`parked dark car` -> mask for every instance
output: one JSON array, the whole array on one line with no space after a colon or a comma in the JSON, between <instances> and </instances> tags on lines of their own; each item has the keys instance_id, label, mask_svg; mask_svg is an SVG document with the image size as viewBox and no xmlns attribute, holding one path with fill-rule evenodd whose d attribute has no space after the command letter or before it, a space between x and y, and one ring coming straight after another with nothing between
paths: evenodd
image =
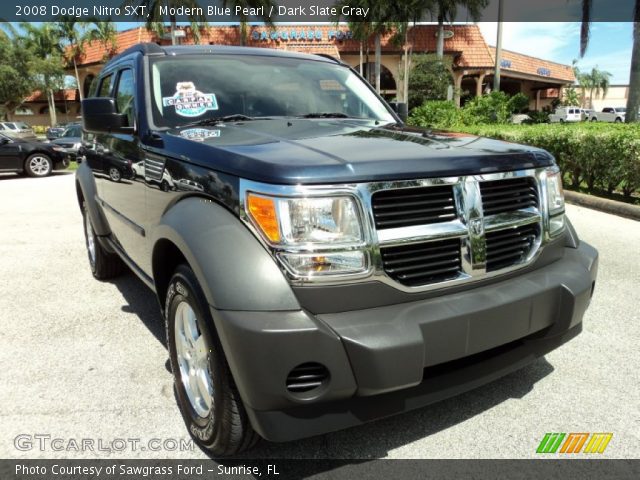
<instances>
[{"instance_id":1,"label":"parked dark car","mask_svg":"<svg viewBox=\"0 0 640 480\"><path fill-rule=\"evenodd\" d=\"M60 137L69 126L73 124L69 123L59 123L55 125L57 126L47 128L45 133L48 140L52 140Z\"/></svg>"},{"instance_id":2,"label":"parked dark car","mask_svg":"<svg viewBox=\"0 0 640 480\"><path fill-rule=\"evenodd\" d=\"M24 173L33 177L41 177L49 175L52 171L67 168L69 164L68 156L62 147L39 142L20 139L13 139L0 133L0 173L11 172Z\"/></svg>"},{"instance_id":3,"label":"parked dark car","mask_svg":"<svg viewBox=\"0 0 640 480\"><path fill-rule=\"evenodd\" d=\"M82 126L78 124L74 124L67 127L61 135L57 138L52 140L51 144L57 145L65 149L65 150L69 156L70 160L76 160L82 141Z\"/></svg>"},{"instance_id":4,"label":"parked dark car","mask_svg":"<svg viewBox=\"0 0 640 480\"><path fill-rule=\"evenodd\" d=\"M334 59L269 49L214 46L163 47L145 43L126 50L106 65L82 105L84 128L91 151L77 169L76 188L83 219L90 268L96 279L111 279L128 266L156 295L162 310L177 401L190 435L215 455L233 455L253 445L260 436L275 442L320 434L420 407L474 388L520 368L578 335L595 287L598 251L580 240L565 213L560 172L552 155L542 149L449 132L429 131L408 127L356 71ZM115 179L108 173L116 162L130 162L131 173Z\"/></svg>"}]
</instances>

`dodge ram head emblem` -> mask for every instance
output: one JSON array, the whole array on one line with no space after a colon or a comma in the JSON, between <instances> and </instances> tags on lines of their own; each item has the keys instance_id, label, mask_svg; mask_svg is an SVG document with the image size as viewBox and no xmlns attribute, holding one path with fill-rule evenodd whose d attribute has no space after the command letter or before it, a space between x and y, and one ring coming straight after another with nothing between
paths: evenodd
<instances>
[{"instance_id":1,"label":"dodge ram head emblem","mask_svg":"<svg viewBox=\"0 0 640 480\"><path fill-rule=\"evenodd\" d=\"M469 231L471 235L475 236L479 236L483 235L484 231L484 224L483 219L479 218L475 218L470 220L469 221Z\"/></svg>"}]
</instances>

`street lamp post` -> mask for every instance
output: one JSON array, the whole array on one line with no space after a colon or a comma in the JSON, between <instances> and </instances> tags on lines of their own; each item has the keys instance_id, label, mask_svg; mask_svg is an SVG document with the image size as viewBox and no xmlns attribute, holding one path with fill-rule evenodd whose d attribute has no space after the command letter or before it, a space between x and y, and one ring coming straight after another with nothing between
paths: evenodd
<instances>
[{"instance_id":1,"label":"street lamp post","mask_svg":"<svg viewBox=\"0 0 640 480\"><path fill-rule=\"evenodd\" d=\"M494 79L493 86L493 91L500 91L500 71L501 67L502 45L502 38L503 16L503 0L499 0L498 9L497 41L496 42L495 67Z\"/></svg>"}]
</instances>

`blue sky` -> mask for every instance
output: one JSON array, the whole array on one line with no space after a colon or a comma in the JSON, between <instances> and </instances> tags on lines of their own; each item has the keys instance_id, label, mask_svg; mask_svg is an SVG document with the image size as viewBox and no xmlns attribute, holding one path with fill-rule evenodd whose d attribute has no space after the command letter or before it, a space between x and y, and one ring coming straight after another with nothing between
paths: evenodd
<instances>
[{"instance_id":1,"label":"blue sky","mask_svg":"<svg viewBox=\"0 0 640 480\"><path fill-rule=\"evenodd\" d=\"M574 59L579 59L578 65L581 70L586 71L595 66L612 74L611 84L628 84L629 80L633 23L593 23L591 27L591 35L588 49L583 59L579 58L580 22L507 23L503 26L503 48L530 55L570 65ZM495 45L497 23L493 22L481 22L479 25L488 44Z\"/></svg>"}]
</instances>

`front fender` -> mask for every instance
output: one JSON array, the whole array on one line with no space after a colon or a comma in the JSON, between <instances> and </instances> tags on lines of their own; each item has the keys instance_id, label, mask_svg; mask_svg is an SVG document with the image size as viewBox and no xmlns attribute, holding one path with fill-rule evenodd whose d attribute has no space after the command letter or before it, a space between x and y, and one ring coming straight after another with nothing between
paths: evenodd
<instances>
[{"instance_id":1,"label":"front fender","mask_svg":"<svg viewBox=\"0 0 640 480\"><path fill-rule=\"evenodd\" d=\"M76 184L79 189L87 208L88 214L95 232L99 236L107 236L111 233L109 225L102 211L98 205L97 198L97 191L94 177L91 169L86 162L81 162L76 172Z\"/></svg>"},{"instance_id":2,"label":"front fender","mask_svg":"<svg viewBox=\"0 0 640 480\"><path fill-rule=\"evenodd\" d=\"M289 284L272 257L249 230L242 224L239 218L217 203L201 197L189 197L172 206L163 216L152 236L155 257L157 243L165 239L173 243L184 256L196 275L209 304L219 310L272 311L300 310L300 306Z\"/></svg>"}]
</instances>

